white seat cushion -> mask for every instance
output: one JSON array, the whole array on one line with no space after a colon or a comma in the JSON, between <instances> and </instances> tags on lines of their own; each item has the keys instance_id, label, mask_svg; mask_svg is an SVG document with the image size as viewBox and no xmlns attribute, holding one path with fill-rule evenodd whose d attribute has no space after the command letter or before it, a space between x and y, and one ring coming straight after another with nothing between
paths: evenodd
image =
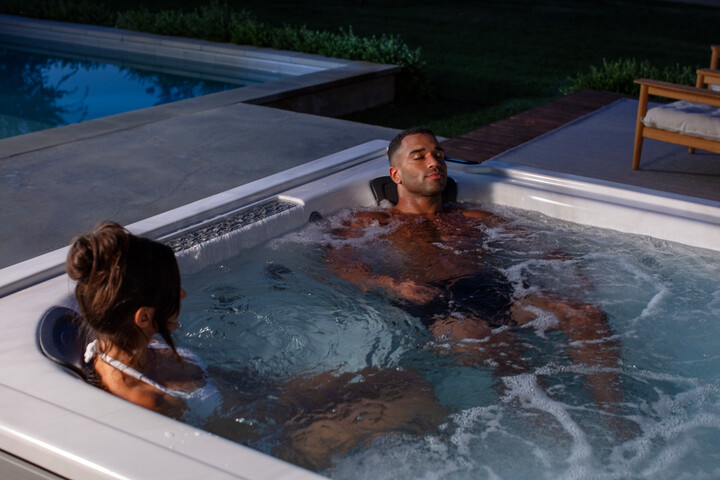
<instances>
[{"instance_id":1,"label":"white seat cushion","mask_svg":"<svg viewBox=\"0 0 720 480\"><path fill-rule=\"evenodd\" d=\"M686 101L678 101L669 104L656 107L649 110L643 120L645 126L707 139L720 141L720 108Z\"/></svg>"}]
</instances>

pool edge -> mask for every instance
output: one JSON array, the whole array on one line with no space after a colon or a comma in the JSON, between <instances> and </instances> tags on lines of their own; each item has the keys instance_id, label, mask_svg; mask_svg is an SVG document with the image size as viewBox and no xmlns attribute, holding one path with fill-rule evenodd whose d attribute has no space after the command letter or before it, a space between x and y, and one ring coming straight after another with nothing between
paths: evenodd
<instances>
[{"instance_id":1,"label":"pool edge","mask_svg":"<svg viewBox=\"0 0 720 480\"><path fill-rule=\"evenodd\" d=\"M225 61L232 62L254 60L270 65L275 62L279 71L295 72L281 79L171 103L113 115L80 123L42 130L0 140L0 159L50 147L132 128L183 115L239 103L243 103L329 117L335 117L391 102L395 95L395 78L400 70L399 66L333 58L310 54L204 41L195 39L164 36L97 26L91 26L0 14L0 30L5 35L11 31L18 35L54 39L65 38L66 42L80 44L96 40L115 49L147 54L154 52L159 56L163 53L175 58L209 62Z\"/></svg>"}]
</instances>

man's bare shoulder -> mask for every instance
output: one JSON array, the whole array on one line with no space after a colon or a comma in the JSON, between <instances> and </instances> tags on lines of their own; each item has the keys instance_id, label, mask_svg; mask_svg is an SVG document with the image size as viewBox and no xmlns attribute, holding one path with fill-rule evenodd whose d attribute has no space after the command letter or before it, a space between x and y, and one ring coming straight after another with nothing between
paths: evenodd
<instances>
[{"instance_id":1,"label":"man's bare shoulder","mask_svg":"<svg viewBox=\"0 0 720 480\"><path fill-rule=\"evenodd\" d=\"M355 212L347 219L342 222L341 227L332 230L334 235L346 238L355 238L363 235L363 231L368 228L374 226L384 226L389 224L393 216L389 211L377 210L364 210Z\"/></svg>"},{"instance_id":2,"label":"man's bare shoulder","mask_svg":"<svg viewBox=\"0 0 720 480\"><path fill-rule=\"evenodd\" d=\"M366 226L373 225L378 223L382 225L389 223L393 216L390 211L378 210L369 210L365 211L361 211L355 212L351 220L349 221L352 226Z\"/></svg>"},{"instance_id":3,"label":"man's bare shoulder","mask_svg":"<svg viewBox=\"0 0 720 480\"><path fill-rule=\"evenodd\" d=\"M475 209L464 209L459 211L465 216L469 218L482 220L489 219L500 218L496 215L486 211Z\"/></svg>"},{"instance_id":4,"label":"man's bare shoulder","mask_svg":"<svg viewBox=\"0 0 720 480\"><path fill-rule=\"evenodd\" d=\"M497 226L506 223L506 219L494 213L474 207L469 207L465 208L458 208L457 211L465 217L470 219L479 221L490 226Z\"/></svg>"}]
</instances>

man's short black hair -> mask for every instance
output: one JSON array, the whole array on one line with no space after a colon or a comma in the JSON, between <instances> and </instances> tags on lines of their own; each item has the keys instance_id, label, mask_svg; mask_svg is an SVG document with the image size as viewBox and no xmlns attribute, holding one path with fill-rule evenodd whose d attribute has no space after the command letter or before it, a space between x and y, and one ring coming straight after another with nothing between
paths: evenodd
<instances>
[{"instance_id":1,"label":"man's short black hair","mask_svg":"<svg viewBox=\"0 0 720 480\"><path fill-rule=\"evenodd\" d=\"M404 138L408 136L419 134L424 134L432 136L433 138L437 138L431 129L423 127L411 127L401 132L394 137L389 144L387 153L389 161L392 166L393 162L393 157L399 148Z\"/></svg>"}]
</instances>

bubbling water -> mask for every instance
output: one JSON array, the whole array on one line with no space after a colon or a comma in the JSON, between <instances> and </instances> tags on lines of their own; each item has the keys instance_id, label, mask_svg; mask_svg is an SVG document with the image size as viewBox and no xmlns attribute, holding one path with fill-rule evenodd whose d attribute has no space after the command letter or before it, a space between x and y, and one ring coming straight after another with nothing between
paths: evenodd
<instances>
[{"instance_id":1,"label":"bubbling water","mask_svg":"<svg viewBox=\"0 0 720 480\"><path fill-rule=\"evenodd\" d=\"M720 333L720 253L558 221L530 212L495 207L493 211L509 220L498 226L476 225L474 232L454 244L455 253L487 262L507 278L516 299L545 292L599 306L605 312L612 332L595 341L599 349L619 344L619 360L611 367L575 361L569 352L585 347L557 329L559 318L537 309L538 318L528 325L494 328L492 338L510 334L521 352L520 358L469 363L443 350L424 325L378 291L365 292L328 270L326 252L346 246L369 246L370 261L385 261L388 245L378 238L394 226L369 225L360 236L350 238L336 235L354 212L344 212L240 254L236 258L183 279L188 296L184 301L178 343L197 352L226 393L224 408L202 428L305 466L290 450L299 436L293 426L310 422L284 387L295 378L318 378L330 371L342 389L354 388L381 371L413 373L429 384L444 414L435 427L424 431L398 428L367 436L358 443L310 466L335 479L620 478L718 478L720 469L720 359L716 339ZM588 390L589 377L614 378L607 386L614 401L599 401ZM522 363L523 371L505 375L496 362Z\"/></svg>"}]
</instances>

